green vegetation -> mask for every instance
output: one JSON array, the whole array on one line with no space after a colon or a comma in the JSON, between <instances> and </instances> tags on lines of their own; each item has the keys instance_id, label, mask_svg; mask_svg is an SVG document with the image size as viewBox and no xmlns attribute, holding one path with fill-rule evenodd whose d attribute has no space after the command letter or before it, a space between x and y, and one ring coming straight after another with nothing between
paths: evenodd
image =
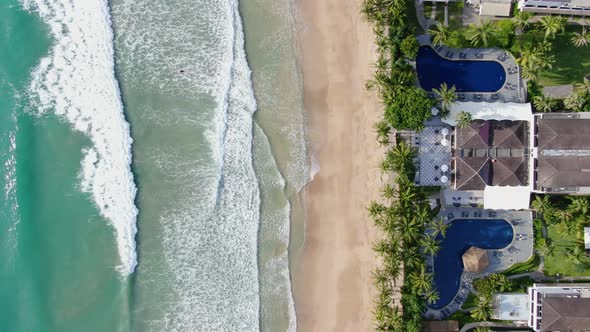
<instances>
[{"instance_id":1,"label":"green vegetation","mask_svg":"<svg viewBox=\"0 0 590 332\"><path fill-rule=\"evenodd\" d=\"M400 47L402 52L406 57L411 59L415 59L417 55L419 47L419 43L414 35L409 35L403 40Z\"/></svg>"},{"instance_id":2,"label":"green vegetation","mask_svg":"<svg viewBox=\"0 0 590 332\"><path fill-rule=\"evenodd\" d=\"M539 252L545 256L544 268L546 275L590 276L590 260L586 255L583 249L583 227L590 225L590 219L588 213L590 210L590 202L586 196L579 196L551 197L547 195L537 195L531 204L533 209L537 210L543 220L548 226L548 238L541 241L537 241L536 245Z\"/></svg>"},{"instance_id":3,"label":"green vegetation","mask_svg":"<svg viewBox=\"0 0 590 332\"><path fill-rule=\"evenodd\" d=\"M537 270L540 264L540 256L536 254L532 254L534 255L527 261L522 263L516 264L501 273L508 276L511 275L519 274L521 273L532 272Z\"/></svg>"},{"instance_id":4,"label":"green vegetation","mask_svg":"<svg viewBox=\"0 0 590 332\"><path fill-rule=\"evenodd\" d=\"M491 318L493 310L493 296L495 293L509 291L512 289L512 283L504 274L492 274L484 278L475 280L472 284L478 293L475 303L475 307L471 310L471 317L479 321L485 321Z\"/></svg>"},{"instance_id":5,"label":"green vegetation","mask_svg":"<svg viewBox=\"0 0 590 332\"><path fill-rule=\"evenodd\" d=\"M511 284L512 284L511 288L511 292L513 292L526 293L528 288L532 286L535 282L533 278L529 277L519 277L521 278L511 279Z\"/></svg>"},{"instance_id":6,"label":"green vegetation","mask_svg":"<svg viewBox=\"0 0 590 332\"><path fill-rule=\"evenodd\" d=\"M456 101L457 97L456 92L456 86L448 87L446 83L442 83L439 89L433 89L433 91L437 96L437 100L441 108L441 113L442 111L441 117L445 118L449 115L451 108L452 104Z\"/></svg>"},{"instance_id":7,"label":"green vegetation","mask_svg":"<svg viewBox=\"0 0 590 332\"><path fill-rule=\"evenodd\" d=\"M571 40L577 33L581 32L582 28L578 26L567 26L564 32L556 35L553 45L553 53L555 57L555 61L552 67L541 71L539 77L539 82L544 85L549 85L582 84L584 76L590 74L590 47L585 46L577 47L572 44Z\"/></svg>"},{"instance_id":8,"label":"green vegetation","mask_svg":"<svg viewBox=\"0 0 590 332\"><path fill-rule=\"evenodd\" d=\"M439 245L435 238L424 233L427 224L438 233L445 233L446 225L432 221L433 215L424 192L413 184L415 150L403 141L398 141L396 145L389 148L380 166L382 171L398 173L394 184L386 184L381 191L383 203L373 201L367 209L375 223L383 232L384 238L374 245L374 251L380 256L383 263L374 273L374 283L378 291L374 314L377 331L399 331L418 332L422 330L422 315L428 302L435 302L439 295L432 287L432 275L426 271L423 254L436 255ZM375 89L383 101L384 109L383 119L374 125L379 143L388 146L390 129L422 129L424 121L430 117L430 110L434 103L423 90L415 86L416 74L406 59L415 57L418 45L414 35L418 27L412 0L363 0L362 15L372 24L376 37L378 56L374 78L366 83L367 89ZM394 290L401 285L401 304L403 311L394 304L392 297Z\"/></svg>"},{"instance_id":9,"label":"green vegetation","mask_svg":"<svg viewBox=\"0 0 590 332\"><path fill-rule=\"evenodd\" d=\"M455 320L459 322L460 327L461 327L466 324L476 322L479 320L473 318L469 313L466 313L462 311L457 311L448 318L448 320Z\"/></svg>"},{"instance_id":10,"label":"green vegetation","mask_svg":"<svg viewBox=\"0 0 590 332\"><path fill-rule=\"evenodd\" d=\"M548 236L555 249L553 253L545 258L545 275L551 275L586 276L590 276L590 269L588 265L588 259L585 255L582 249L583 241L580 237L564 234L557 225L550 225L548 228Z\"/></svg>"},{"instance_id":11,"label":"green vegetation","mask_svg":"<svg viewBox=\"0 0 590 332\"><path fill-rule=\"evenodd\" d=\"M590 111L590 93L587 88L577 92L562 105L559 101L553 100L542 95L541 91L542 85L557 85L574 84L579 87L583 87L582 83L585 75L590 74L590 34L584 25L567 25L567 19L561 16L543 16L537 22L531 23L532 13L518 12L513 18L493 21L484 21L477 25L473 24L467 27L463 27L459 24L452 24L453 30L439 23L429 31L434 44L443 44L456 48L464 48L476 46L501 48L511 52L515 56L521 68L522 77L529 81L529 95L537 111L544 112L562 110L563 106L572 111Z\"/></svg>"},{"instance_id":12,"label":"green vegetation","mask_svg":"<svg viewBox=\"0 0 590 332\"><path fill-rule=\"evenodd\" d=\"M462 2L451 2L448 4L449 20L449 27L452 29L459 28L463 26L463 14L464 2L460 1Z\"/></svg>"},{"instance_id":13,"label":"green vegetation","mask_svg":"<svg viewBox=\"0 0 590 332\"><path fill-rule=\"evenodd\" d=\"M475 294L471 293L470 293L463 304L461 308L464 309L469 309L475 307L477 303L477 297Z\"/></svg>"},{"instance_id":14,"label":"green vegetation","mask_svg":"<svg viewBox=\"0 0 590 332\"><path fill-rule=\"evenodd\" d=\"M471 123L472 119L471 113L463 111L458 113L457 112L456 121L456 126L459 128L463 128L467 127Z\"/></svg>"}]
</instances>

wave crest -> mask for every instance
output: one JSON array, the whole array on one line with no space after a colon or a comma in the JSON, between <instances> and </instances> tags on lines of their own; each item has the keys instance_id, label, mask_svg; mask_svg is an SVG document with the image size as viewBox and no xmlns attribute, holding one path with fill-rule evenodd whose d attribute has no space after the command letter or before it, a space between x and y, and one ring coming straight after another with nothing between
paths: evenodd
<instances>
[{"instance_id":1,"label":"wave crest","mask_svg":"<svg viewBox=\"0 0 590 332\"><path fill-rule=\"evenodd\" d=\"M110 14L107 0L23 0L22 4L26 9L37 12L48 25L55 42L48 56L42 59L33 72L30 88L34 105L40 115L52 111L69 122L74 130L82 132L91 139L92 146L83 150L84 156L80 173L80 189L90 194L100 213L115 229L117 245L121 263L116 269L123 275L131 274L137 264L135 237L137 231L136 222L138 211L134 204L136 189L130 167L132 141L129 126L124 117L123 108L118 84L115 78L113 36Z\"/></svg>"}]
</instances>

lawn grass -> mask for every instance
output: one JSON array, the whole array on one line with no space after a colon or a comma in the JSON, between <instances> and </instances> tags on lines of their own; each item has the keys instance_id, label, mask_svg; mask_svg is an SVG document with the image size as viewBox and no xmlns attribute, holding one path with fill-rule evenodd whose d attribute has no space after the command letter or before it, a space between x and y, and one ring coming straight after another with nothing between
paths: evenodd
<instances>
[{"instance_id":1,"label":"lawn grass","mask_svg":"<svg viewBox=\"0 0 590 332\"><path fill-rule=\"evenodd\" d=\"M471 293L470 293L466 299L464 303L461 308L464 309L469 309L475 307L477 302L477 297L475 294Z\"/></svg>"},{"instance_id":2,"label":"lawn grass","mask_svg":"<svg viewBox=\"0 0 590 332\"><path fill-rule=\"evenodd\" d=\"M533 272L534 271L539 267L540 263L540 256L536 254L535 254L527 261L522 263L516 264L501 273L507 275L512 275L529 272Z\"/></svg>"},{"instance_id":3,"label":"lawn grass","mask_svg":"<svg viewBox=\"0 0 590 332\"><path fill-rule=\"evenodd\" d=\"M568 249L572 249L576 246L580 246L582 241L582 240L576 237L565 237L559 234L556 229L556 225L548 225L548 237L555 247L553 255L545 257L545 275L554 275L558 274L566 276L590 276L590 268L587 267L581 270L577 268L565 258L566 250Z\"/></svg>"},{"instance_id":4,"label":"lawn grass","mask_svg":"<svg viewBox=\"0 0 590 332\"><path fill-rule=\"evenodd\" d=\"M553 52L556 60L552 68L541 73L540 78L540 83L544 86L575 84L582 84L584 75L590 74L590 47L575 47L569 42L575 32L581 32L581 27L577 25L568 25L565 32L557 35L553 43Z\"/></svg>"}]
</instances>

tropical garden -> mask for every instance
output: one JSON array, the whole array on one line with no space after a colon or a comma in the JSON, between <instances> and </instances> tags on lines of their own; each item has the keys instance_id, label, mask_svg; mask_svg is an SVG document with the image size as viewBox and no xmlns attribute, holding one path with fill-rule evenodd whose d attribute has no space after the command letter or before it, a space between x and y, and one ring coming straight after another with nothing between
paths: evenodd
<instances>
[{"instance_id":1,"label":"tropical garden","mask_svg":"<svg viewBox=\"0 0 590 332\"><path fill-rule=\"evenodd\" d=\"M586 25L588 23L583 19L574 24L568 24L568 19L561 16L543 16L533 22L533 14L526 12L518 12L513 18L500 20L483 20L478 24L452 29L439 22L429 31L433 44L442 44L457 48L482 47L492 47L505 49L515 56L521 68L522 77L527 81L529 97L537 111L546 112L566 109L573 112L590 111L590 83L587 76L590 72L590 34ZM542 86L574 84L577 90L564 100L556 100L545 96L542 92Z\"/></svg>"},{"instance_id":2,"label":"tropical garden","mask_svg":"<svg viewBox=\"0 0 590 332\"><path fill-rule=\"evenodd\" d=\"M538 221L545 230L543 235L536 243L537 252L544 257L544 271L546 275L554 276L558 275L575 276L590 276L590 259L586 254L584 248L584 227L590 227L590 217L588 213L590 209L590 202L587 196L561 196L537 195L531 204L531 208L537 211Z\"/></svg>"}]
</instances>

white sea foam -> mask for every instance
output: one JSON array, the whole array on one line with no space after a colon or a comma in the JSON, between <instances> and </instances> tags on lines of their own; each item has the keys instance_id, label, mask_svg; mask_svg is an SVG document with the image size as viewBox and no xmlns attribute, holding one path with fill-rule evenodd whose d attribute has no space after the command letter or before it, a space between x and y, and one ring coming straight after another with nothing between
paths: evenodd
<instances>
[{"instance_id":1,"label":"white sea foam","mask_svg":"<svg viewBox=\"0 0 590 332\"><path fill-rule=\"evenodd\" d=\"M118 250L121 262L117 269L123 275L132 274L137 263L135 242L137 210L134 204L136 189L130 168L132 140L130 136L129 126L124 117L119 88L114 73L113 35L107 0L23 0L24 8L37 12L48 25L55 42L48 56L42 59L34 71L30 88L34 102L40 114L53 111L71 124L72 128L85 134L91 139L92 146L84 149L80 175L80 187L82 191L90 193L101 215L106 218L115 229Z\"/></svg>"},{"instance_id":2,"label":"white sea foam","mask_svg":"<svg viewBox=\"0 0 590 332\"><path fill-rule=\"evenodd\" d=\"M148 322L137 329L144 331L259 331L259 287L257 257L260 200L257 180L252 166L252 115L256 109L249 69L246 60L243 35L237 0L163 1L139 0L114 0L112 5L117 34L116 38L118 69L122 84L131 96L150 96L149 100L138 97L128 111L139 119L133 123L138 132L157 129L158 141L138 135L138 170L155 175L143 182L142 187L150 192L142 197L161 195L158 208L151 211L162 236L156 235L161 249L156 253L144 253L138 276L138 293L146 294L160 296L163 300L144 305L157 308L159 315L137 310L135 321ZM157 270L160 274L148 273Z\"/></svg>"}]
</instances>

